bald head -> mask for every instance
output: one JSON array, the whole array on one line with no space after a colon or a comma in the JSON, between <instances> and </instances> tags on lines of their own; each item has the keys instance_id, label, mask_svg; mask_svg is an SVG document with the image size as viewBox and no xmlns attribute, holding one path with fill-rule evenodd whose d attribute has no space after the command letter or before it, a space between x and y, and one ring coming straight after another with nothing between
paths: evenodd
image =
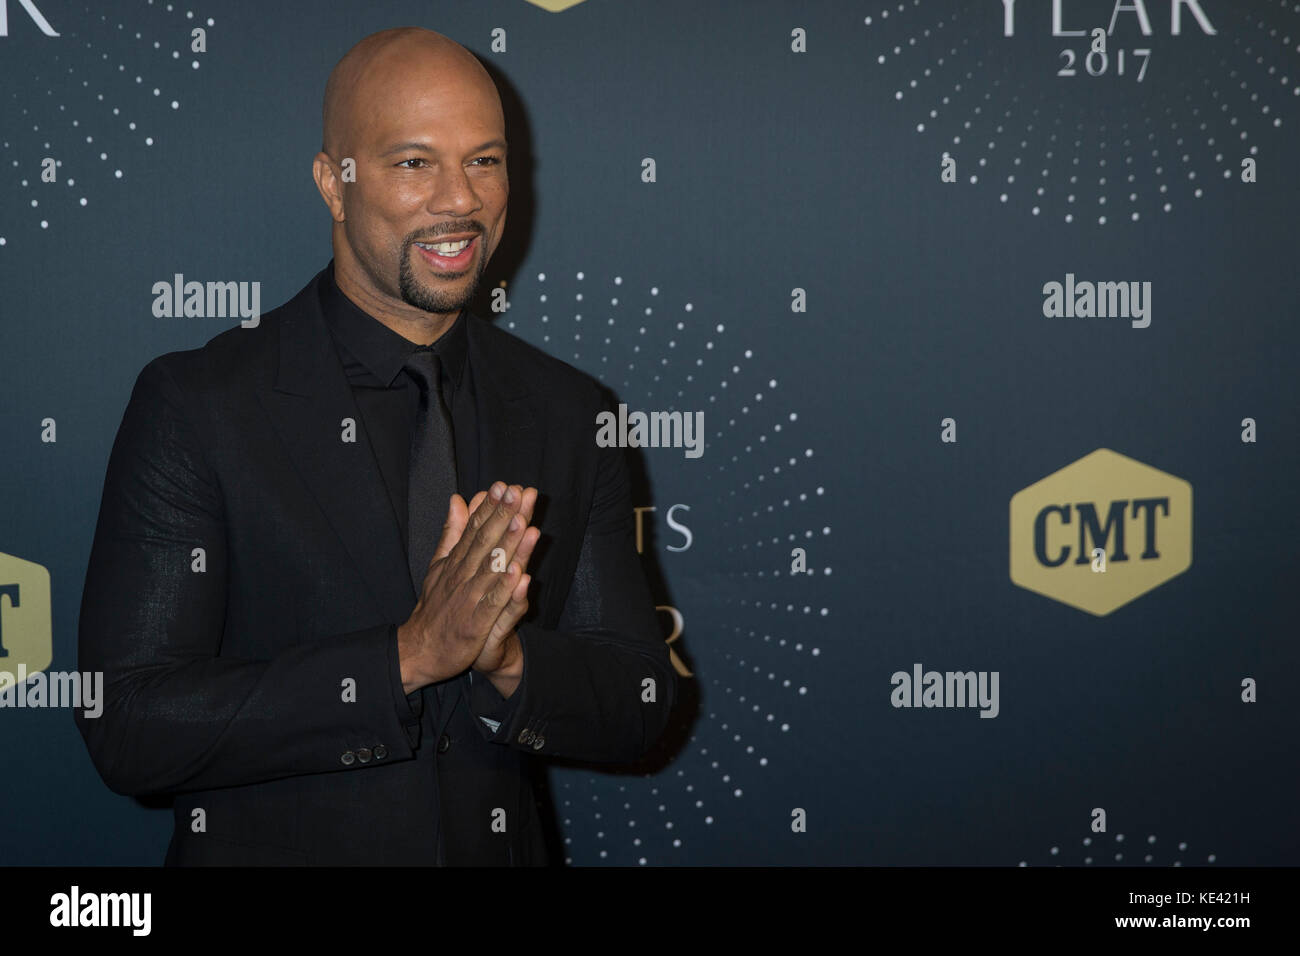
<instances>
[{"instance_id":1,"label":"bald head","mask_svg":"<svg viewBox=\"0 0 1300 956\"><path fill-rule=\"evenodd\" d=\"M322 111L323 151L333 157L349 155L357 135L357 127L393 100L400 82L419 74L437 74L450 82L477 89L476 93L495 101L497 113L501 112L499 95L490 76L476 57L462 46L444 35L420 27L400 27L377 32L362 39L343 56L333 69L326 84Z\"/></svg>"}]
</instances>

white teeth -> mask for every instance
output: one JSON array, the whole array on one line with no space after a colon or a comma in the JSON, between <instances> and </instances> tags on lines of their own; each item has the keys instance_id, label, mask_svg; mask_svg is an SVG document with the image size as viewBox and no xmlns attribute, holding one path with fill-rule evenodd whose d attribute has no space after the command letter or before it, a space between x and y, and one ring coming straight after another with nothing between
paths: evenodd
<instances>
[{"instance_id":1,"label":"white teeth","mask_svg":"<svg viewBox=\"0 0 1300 956\"><path fill-rule=\"evenodd\" d=\"M472 242L472 238L455 242L447 242L435 244L416 242L422 248L434 251L441 255L453 257L466 248Z\"/></svg>"}]
</instances>

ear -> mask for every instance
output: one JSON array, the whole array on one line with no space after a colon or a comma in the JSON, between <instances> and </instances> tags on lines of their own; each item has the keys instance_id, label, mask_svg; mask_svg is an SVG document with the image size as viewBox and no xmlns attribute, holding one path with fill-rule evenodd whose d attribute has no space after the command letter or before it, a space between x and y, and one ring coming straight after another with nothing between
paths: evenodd
<instances>
[{"instance_id":1,"label":"ear","mask_svg":"<svg viewBox=\"0 0 1300 956\"><path fill-rule=\"evenodd\" d=\"M341 169L323 150L314 157L312 170L315 183L335 222L343 222L345 218Z\"/></svg>"}]
</instances>

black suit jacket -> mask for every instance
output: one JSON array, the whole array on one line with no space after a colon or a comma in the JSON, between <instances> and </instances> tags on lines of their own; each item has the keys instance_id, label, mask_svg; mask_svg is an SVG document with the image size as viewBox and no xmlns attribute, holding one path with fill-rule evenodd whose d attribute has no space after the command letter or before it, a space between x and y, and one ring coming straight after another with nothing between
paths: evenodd
<instances>
[{"instance_id":1,"label":"black suit jacket","mask_svg":"<svg viewBox=\"0 0 1300 956\"><path fill-rule=\"evenodd\" d=\"M485 678L444 683L434 740L404 720L395 633L416 605L400 529L319 305L322 274L253 329L231 328L199 349L160 356L140 372L110 457L81 608L79 668L105 672L105 706L101 718L75 717L95 765L108 786L120 794L174 794L175 830L167 856L170 864L537 864L545 861L529 763L545 754L590 761L632 762L648 750L667 724L675 680L638 556L624 452L595 445L596 415L610 406L595 380L471 314L466 332L479 424L478 461L457 461L459 491L467 499L496 479L538 488L541 540L530 562L530 609L519 631L525 672L508 708ZM476 716L496 711L509 717L494 733ZM355 423L356 441L344 441L345 419Z\"/></svg>"}]
</instances>

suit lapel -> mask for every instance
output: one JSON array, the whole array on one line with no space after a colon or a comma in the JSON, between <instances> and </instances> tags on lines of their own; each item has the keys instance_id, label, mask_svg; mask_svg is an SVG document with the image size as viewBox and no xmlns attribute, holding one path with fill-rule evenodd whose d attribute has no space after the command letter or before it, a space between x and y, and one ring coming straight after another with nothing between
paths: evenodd
<instances>
[{"instance_id":1,"label":"suit lapel","mask_svg":"<svg viewBox=\"0 0 1300 956\"><path fill-rule=\"evenodd\" d=\"M495 479L524 485L537 485L542 456L542 438L532 408L532 395L524 384L522 371L508 362L508 354L492 348L494 331L484 320L471 315L467 327L470 359L476 398L479 455L475 477L485 487Z\"/></svg>"},{"instance_id":2,"label":"suit lapel","mask_svg":"<svg viewBox=\"0 0 1300 956\"><path fill-rule=\"evenodd\" d=\"M290 459L353 560L360 577L386 618L399 622L407 620L416 600L398 522L320 306L319 289L322 272L287 306L279 331L279 356L274 388L259 395ZM344 418L355 422L356 441L342 441Z\"/></svg>"}]
</instances>

